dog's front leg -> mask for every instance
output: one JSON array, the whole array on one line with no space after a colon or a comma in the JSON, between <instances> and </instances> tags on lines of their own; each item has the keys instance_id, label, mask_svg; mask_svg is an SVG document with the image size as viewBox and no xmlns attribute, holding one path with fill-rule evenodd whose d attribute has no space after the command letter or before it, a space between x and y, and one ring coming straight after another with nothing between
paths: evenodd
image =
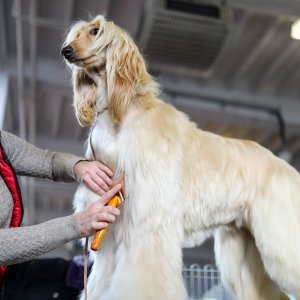
<instances>
[{"instance_id":1,"label":"dog's front leg","mask_svg":"<svg viewBox=\"0 0 300 300\"><path fill-rule=\"evenodd\" d=\"M109 229L101 246L101 249L97 252L91 252L90 255L92 257L93 263L92 269L88 279L87 292L88 290L88 300L102 300L102 296L105 290L108 288L111 276L113 272L115 264L115 249L114 234L113 225L110 225ZM83 295L82 293L80 300L84 299Z\"/></svg>"},{"instance_id":2,"label":"dog's front leg","mask_svg":"<svg viewBox=\"0 0 300 300\"><path fill-rule=\"evenodd\" d=\"M99 300L105 289L107 289L108 285L115 263L115 247L114 228L114 224L111 224L108 230L103 243L99 252L95 252L91 251L89 258L93 261L93 265L91 273L88 280L88 298L91 300ZM77 190L74 197L74 207L76 212L83 210L93 202L99 200L100 196L96 194L90 190L84 185L80 185ZM90 249L90 244L94 237L90 237L89 242L88 249ZM81 240L84 246L85 241L85 238ZM79 299L84 299L83 293Z\"/></svg>"},{"instance_id":3,"label":"dog's front leg","mask_svg":"<svg viewBox=\"0 0 300 300\"><path fill-rule=\"evenodd\" d=\"M126 187L129 191L129 195L124 202L121 221L115 228L117 249L116 252L116 267L111 278L111 282L109 288L103 295L102 300L183 300L187 299L187 295L182 276L182 252L181 247L183 238L182 211L179 197L176 185L172 188L163 188L158 180L165 177L145 178L140 177L131 180L130 176L127 176L128 181ZM172 186L166 179L165 183L167 187Z\"/></svg>"},{"instance_id":4,"label":"dog's front leg","mask_svg":"<svg viewBox=\"0 0 300 300\"><path fill-rule=\"evenodd\" d=\"M163 238L158 237L156 234L146 234L144 237L145 240L134 247L129 249L123 244L120 245L118 261L112 277L110 287L103 295L102 300L151 300L155 299L160 300L186 300L187 296L182 277L182 257L180 249L180 245L172 245Z\"/></svg>"}]
</instances>

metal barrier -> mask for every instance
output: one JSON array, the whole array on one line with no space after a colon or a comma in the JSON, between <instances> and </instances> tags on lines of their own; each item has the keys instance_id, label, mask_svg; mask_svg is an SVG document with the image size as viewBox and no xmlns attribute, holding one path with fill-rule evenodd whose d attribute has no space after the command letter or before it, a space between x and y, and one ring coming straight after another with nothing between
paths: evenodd
<instances>
[{"instance_id":1,"label":"metal barrier","mask_svg":"<svg viewBox=\"0 0 300 300\"><path fill-rule=\"evenodd\" d=\"M234 300L234 298L227 292L222 284L219 272L216 267L209 265L202 267L197 264L193 264L189 267L183 267L183 276L190 300ZM288 296L290 300L296 300L295 296L289 295Z\"/></svg>"},{"instance_id":2,"label":"metal barrier","mask_svg":"<svg viewBox=\"0 0 300 300\"><path fill-rule=\"evenodd\" d=\"M233 300L229 293L225 290L221 282L220 274L216 268L210 265L205 266L201 268L198 264L194 264L189 267L183 267L183 276L189 296L189 300Z\"/></svg>"}]
</instances>

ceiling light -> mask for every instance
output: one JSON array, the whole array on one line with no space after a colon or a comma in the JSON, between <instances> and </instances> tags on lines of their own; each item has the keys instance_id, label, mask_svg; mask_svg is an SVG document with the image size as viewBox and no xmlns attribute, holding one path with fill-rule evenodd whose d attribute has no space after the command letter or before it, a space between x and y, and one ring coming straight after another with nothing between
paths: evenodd
<instances>
[{"instance_id":1,"label":"ceiling light","mask_svg":"<svg viewBox=\"0 0 300 300\"><path fill-rule=\"evenodd\" d=\"M300 40L300 19L298 19L292 24L291 29L291 38L295 39Z\"/></svg>"}]
</instances>

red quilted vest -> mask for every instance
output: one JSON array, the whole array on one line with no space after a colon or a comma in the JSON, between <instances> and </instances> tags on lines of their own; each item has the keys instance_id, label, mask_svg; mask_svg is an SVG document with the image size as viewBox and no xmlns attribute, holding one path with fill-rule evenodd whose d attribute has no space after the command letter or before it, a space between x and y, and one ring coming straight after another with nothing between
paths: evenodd
<instances>
[{"instance_id":1,"label":"red quilted vest","mask_svg":"<svg viewBox=\"0 0 300 300\"><path fill-rule=\"evenodd\" d=\"M14 204L10 227L19 227L22 220L23 214L23 208L20 190L16 175L8 158L3 148L0 139L0 174L5 182L8 188L11 193ZM0 266L0 283L4 277L6 272L7 266Z\"/></svg>"}]
</instances>

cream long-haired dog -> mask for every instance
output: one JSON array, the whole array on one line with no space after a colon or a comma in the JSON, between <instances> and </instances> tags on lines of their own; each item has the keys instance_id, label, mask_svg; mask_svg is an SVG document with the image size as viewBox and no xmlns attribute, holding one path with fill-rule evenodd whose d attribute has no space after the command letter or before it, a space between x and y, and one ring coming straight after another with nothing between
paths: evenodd
<instances>
[{"instance_id":1,"label":"cream long-haired dog","mask_svg":"<svg viewBox=\"0 0 300 300\"><path fill-rule=\"evenodd\" d=\"M121 208L121 215L114 224L110 226L100 251L92 254L93 268L88 281L89 300L179 300L188 299L182 276L182 247L200 245L210 234L215 234L215 248L216 258L224 283L239 300L273 299L284 299L283 290L300 297L300 176L291 166L254 142L226 138L201 130L183 113L159 99L157 85L147 71L144 60L134 42L124 30L99 16L90 22L79 22L73 26L67 36L62 52L72 71L76 114L81 126L92 126L86 157L93 160L93 151L97 160L104 162L117 174L124 170L126 175L126 199ZM77 211L99 198L83 185L78 188L75 197L75 206Z\"/></svg>"}]
</instances>

